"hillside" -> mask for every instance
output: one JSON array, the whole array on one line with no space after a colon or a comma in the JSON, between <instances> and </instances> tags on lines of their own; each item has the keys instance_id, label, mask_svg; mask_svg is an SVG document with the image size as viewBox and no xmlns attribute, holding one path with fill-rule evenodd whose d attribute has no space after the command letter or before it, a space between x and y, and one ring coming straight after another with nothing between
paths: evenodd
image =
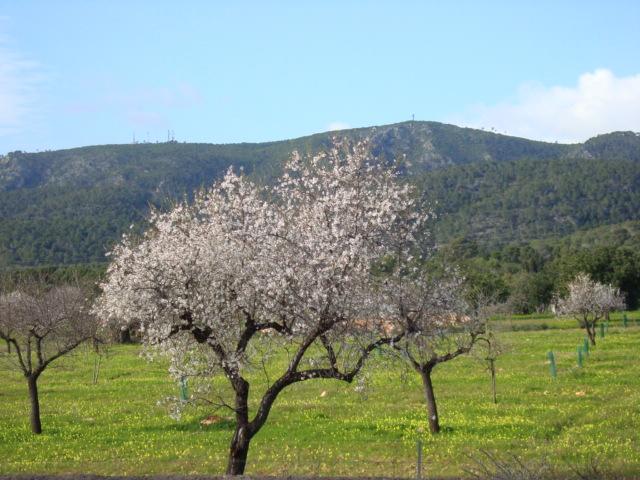
<instances>
[{"instance_id":1,"label":"hillside","mask_svg":"<svg viewBox=\"0 0 640 480\"><path fill-rule=\"evenodd\" d=\"M491 243L568 234L582 228L639 219L640 193L640 136L631 132L618 132L593 138L583 144L565 145L540 142L433 122L405 122L398 124L318 134L293 140L255 144L231 144L227 145L166 143L98 146L37 153L12 152L0 158L0 266L86 263L103 261L105 251L130 225L143 219L150 204L161 206L215 180L230 166L241 168L262 181L267 181L279 172L282 163L292 151L314 152L327 147L334 135L351 139L371 138L372 153L383 161L404 157L403 173L420 187L426 199L435 204L443 219L437 226L437 237L441 242L460 235L475 237L481 242Z\"/></svg>"},{"instance_id":2,"label":"hillside","mask_svg":"<svg viewBox=\"0 0 640 480\"><path fill-rule=\"evenodd\" d=\"M12 152L0 158L0 191L52 186L89 188L99 186L138 185L145 188L169 183L168 188L208 182L229 165L241 166L250 170L257 169L271 174L294 149L303 152L316 152L329 146L334 135L354 140L371 138L373 155L387 159L405 156L410 160L412 173L436 169L451 165L472 163L483 160L506 161L525 157L554 158L575 153L588 158L589 152L578 145L560 145L534 141L433 122L405 122L398 124L323 133L292 140L255 144L244 143L223 145L178 143L174 142L95 146L36 153Z\"/></svg>"},{"instance_id":3,"label":"hillside","mask_svg":"<svg viewBox=\"0 0 640 480\"><path fill-rule=\"evenodd\" d=\"M485 161L445 168L423 175L419 183L425 196L437 209L441 216L437 232L438 240L444 241L456 236L471 236L481 243L505 243L511 241L524 241L551 236L563 236L581 229L622 222L639 218L640 206L640 162L628 159L598 158L539 159L529 158L505 162Z\"/></svg>"}]
</instances>

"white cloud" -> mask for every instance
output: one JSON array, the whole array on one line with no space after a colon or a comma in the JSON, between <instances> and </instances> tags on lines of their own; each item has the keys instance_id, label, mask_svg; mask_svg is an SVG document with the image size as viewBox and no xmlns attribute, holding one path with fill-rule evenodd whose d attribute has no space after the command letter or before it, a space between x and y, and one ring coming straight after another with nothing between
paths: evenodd
<instances>
[{"instance_id":1,"label":"white cloud","mask_svg":"<svg viewBox=\"0 0 640 480\"><path fill-rule=\"evenodd\" d=\"M327 131L333 131L349 129L352 127L348 124L343 122L337 121L330 123L326 128Z\"/></svg>"},{"instance_id":2,"label":"white cloud","mask_svg":"<svg viewBox=\"0 0 640 480\"><path fill-rule=\"evenodd\" d=\"M38 86L42 79L38 65L34 62L27 59L4 45L4 39L0 39L0 135L7 135L20 132L31 118L35 111L37 104L37 98Z\"/></svg>"},{"instance_id":3,"label":"white cloud","mask_svg":"<svg viewBox=\"0 0 640 480\"><path fill-rule=\"evenodd\" d=\"M548 87L531 83L522 85L519 89L515 101L489 105L476 105L458 117L451 119L452 123L478 128L493 129L501 133L534 139L567 142L580 142L598 134L621 130L640 131L640 74L624 77L617 77L608 69L598 69L593 72L585 73L579 76L577 84L573 87L559 86Z\"/></svg>"}]
</instances>

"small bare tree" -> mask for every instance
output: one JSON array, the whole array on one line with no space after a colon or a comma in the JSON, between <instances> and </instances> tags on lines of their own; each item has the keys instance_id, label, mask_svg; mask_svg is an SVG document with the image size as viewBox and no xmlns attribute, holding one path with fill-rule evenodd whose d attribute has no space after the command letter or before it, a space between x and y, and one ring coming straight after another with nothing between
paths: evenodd
<instances>
[{"instance_id":1,"label":"small bare tree","mask_svg":"<svg viewBox=\"0 0 640 480\"><path fill-rule=\"evenodd\" d=\"M22 280L11 286L5 284L0 290L0 337L11 347L11 351L6 357L9 363L21 371L27 382L31 405L30 418L32 432L39 435L42 431L37 381L40 376L52 362L73 350L87 339L96 338L96 323L88 311L87 292L77 285L49 286L37 280Z\"/></svg>"},{"instance_id":2,"label":"small bare tree","mask_svg":"<svg viewBox=\"0 0 640 480\"><path fill-rule=\"evenodd\" d=\"M491 377L492 395L493 403L497 405L497 377L496 360L506 351L506 347L497 337L495 332L491 329L487 328L484 334L479 337L477 341L478 348L475 350L478 360L484 363Z\"/></svg>"},{"instance_id":3,"label":"small bare tree","mask_svg":"<svg viewBox=\"0 0 640 480\"><path fill-rule=\"evenodd\" d=\"M625 309L624 297L617 288L594 281L586 274L580 273L568 285L568 294L557 301L557 312L562 315L572 315L586 331L592 345L596 346L596 329L598 321L608 316L610 312Z\"/></svg>"},{"instance_id":4,"label":"small bare tree","mask_svg":"<svg viewBox=\"0 0 640 480\"><path fill-rule=\"evenodd\" d=\"M441 430L432 379L433 369L440 364L454 359L470 351L484 330L484 316L479 308L473 308L464 298L463 280L455 274L444 280L398 274L386 283L387 302L392 307L391 316L402 334L398 342L393 343L393 347L414 371L420 374L423 384L430 431L435 434Z\"/></svg>"}]
</instances>

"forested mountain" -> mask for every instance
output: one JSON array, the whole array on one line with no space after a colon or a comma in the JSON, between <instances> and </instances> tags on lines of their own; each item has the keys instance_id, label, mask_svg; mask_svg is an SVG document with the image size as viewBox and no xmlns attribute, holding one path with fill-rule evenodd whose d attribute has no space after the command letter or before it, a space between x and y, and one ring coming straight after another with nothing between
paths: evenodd
<instances>
[{"instance_id":1,"label":"forested mountain","mask_svg":"<svg viewBox=\"0 0 640 480\"><path fill-rule=\"evenodd\" d=\"M582 144L567 145L539 142L432 122L406 122L398 124L319 134L298 139L257 144L233 144L225 145L169 143L96 146L37 153L12 152L0 158L0 267L95 262L103 261L106 249L131 225L143 219L150 204L161 206L215 180L230 166L240 168L262 181L267 181L278 173L283 162L294 149L304 153L315 152L329 146L333 135L354 140L369 138L373 154L383 161L399 158L403 174L419 186L424 196L440 214L436 237L441 243L464 235L486 245L567 234L583 228L637 219L640 205L640 136L631 132L620 132L596 137Z\"/></svg>"},{"instance_id":2,"label":"forested mountain","mask_svg":"<svg viewBox=\"0 0 640 480\"><path fill-rule=\"evenodd\" d=\"M640 218L640 162L636 160L608 158L570 158L553 159L521 159L508 162L484 161L441 169L423 175L418 182L425 196L436 208L441 217L437 231L438 240L444 241L456 236L467 235L482 243L497 244L512 241L523 241L550 236L564 236L577 230Z\"/></svg>"}]
</instances>

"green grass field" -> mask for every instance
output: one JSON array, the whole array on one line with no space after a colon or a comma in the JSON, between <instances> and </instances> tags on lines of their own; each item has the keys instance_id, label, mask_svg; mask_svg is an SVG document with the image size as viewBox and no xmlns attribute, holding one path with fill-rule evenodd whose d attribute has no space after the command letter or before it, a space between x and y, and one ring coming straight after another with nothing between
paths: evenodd
<instances>
[{"instance_id":1,"label":"green grass field","mask_svg":"<svg viewBox=\"0 0 640 480\"><path fill-rule=\"evenodd\" d=\"M253 475L414 476L418 436L424 443L424 476L459 476L481 449L519 457L532 464L548 462L561 472L569 472L572 465L582 465L595 457L602 468L631 476L640 474L640 328L633 323L625 329L614 318L607 334L592 351L582 370L576 366L576 347L585 338L573 321L531 317L499 320L500 337L511 349L498 360L498 405L491 402L490 379L482 364L470 356L436 367L434 379L443 430L437 437L428 434L420 379L412 372L393 371L375 358L369 365L372 381L365 394L356 393L354 386L331 381L309 381L284 391L265 426L252 442L246 474ZM44 434L36 437L29 432L26 381L0 362L0 474L29 473L88 473L110 475L192 474L223 474L233 425L230 414L228 421L201 428L199 421L212 412L203 407L189 412L177 423L156 402L168 395L177 395L177 386L169 379L163 362L150 363L138 356L139 346L116 346L102 362L99 383L92 384L94 353L84 349L48 369L39 381ZM558 378L551 379L545 353L551 349L557 354Z\"/></svg>"}]
</instances>

